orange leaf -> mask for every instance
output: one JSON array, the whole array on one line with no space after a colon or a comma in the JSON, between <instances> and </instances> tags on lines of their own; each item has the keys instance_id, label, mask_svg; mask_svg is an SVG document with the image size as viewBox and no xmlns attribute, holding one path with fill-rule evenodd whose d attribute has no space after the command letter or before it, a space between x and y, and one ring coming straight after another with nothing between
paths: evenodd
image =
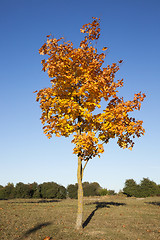
<instances>
[{"instance_id":1,"label":"orange leaf","mask_svg":"<svg viewBox=\"0 0 160 240\"><path fill-rule=\"evenodd\" d=\"M103 47L102 50L102 51L106 51L108 48L107 47Z\"/></svg>"},{"instance_id":2,"label":"orange leaf","mask_svg":"<svg viewBox=\"0 0 160 240\"><path fill-rule=\"evenodd\" d=\"M50 240L52 238L50 237L45 237L44 240Z\"/></svg>"}]
</instances>

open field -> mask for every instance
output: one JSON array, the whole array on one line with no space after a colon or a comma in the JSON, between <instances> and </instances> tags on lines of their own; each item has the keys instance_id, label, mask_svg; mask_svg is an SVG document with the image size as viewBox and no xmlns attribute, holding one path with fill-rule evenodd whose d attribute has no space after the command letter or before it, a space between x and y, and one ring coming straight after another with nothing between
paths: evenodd
<instances>
[{"instance_id":1,"label":"open field","mask_svg":"<svg viewBox=\"0 0 160 240\"><path fill-rule=\"evenodd\" d=\"M59 239L67 240L71 239L76 240L136 240L147 240L160 239L160 198L157 197L141 199L120 197L121 196L106 196L102 197L92 197L84 198L84 213L83 220L84 218L83 231L78 233L74 228L76 219L77 204L77 200L65 199L67 200L39 200L28 199L0 200L0 239L3 240L42 240L48 236L53 240L61 240Z\"/></svg>"}]
</instances>

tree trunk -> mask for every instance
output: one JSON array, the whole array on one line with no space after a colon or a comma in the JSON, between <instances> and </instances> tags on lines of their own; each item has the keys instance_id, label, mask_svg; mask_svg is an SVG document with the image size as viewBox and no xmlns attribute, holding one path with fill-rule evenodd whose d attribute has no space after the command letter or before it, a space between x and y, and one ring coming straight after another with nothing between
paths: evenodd
<instances>
[{"instance_id":1,"label":"tree trunk","mask_svg":"<svg viewBox=\"0 0 160 240\"><path fill-rule=\"evenodd\" d=\"M82 225L83 209L83 194L82 179L82 160L80 156L78 158L78 166L77 173L78 189L78 209L77 214L76 229L78 230L82 229Z\"/></svg>"}]
</instances>

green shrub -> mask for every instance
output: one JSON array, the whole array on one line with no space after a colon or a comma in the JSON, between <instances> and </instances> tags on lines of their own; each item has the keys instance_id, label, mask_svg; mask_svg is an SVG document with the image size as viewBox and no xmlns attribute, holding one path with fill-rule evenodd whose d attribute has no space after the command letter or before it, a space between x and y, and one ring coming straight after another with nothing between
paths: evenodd
<instances>
[{"instance_id":1,"label":"green shrub","mask_svg":"<svg viewBox=\"0 0 160 240\"><path fill-rule=\"evenodd\" d=\"M0 200L4 200L5 198L5 196L4 187L0 185Z\"/></svg>"},{"instance_id":2,"label":"green shrub","mask_svg":"<svg viewBox=\"0 0 160 240\"><path fill-rule=\"evenodd\" d=\"M115 191L113 190L108 190L108 195L116 195Z\"/></svg>"},{"instance_id":3,"label":"green shrub","mask_svg":"<svg viewBox=\"0 0 160 240\"><path fill-rule=\"evenodd\" d=\"M58 191L58 187L59 187L57 183L53 182L45 182L42 184L40 184L40 189L41 197L44 198L49 198L53 199L51 198L56 198L57 196Z\"/></svg>"},{"instance_id":4,"label":"green shrub","mask_svg":"<svg viewBox=\"0 0 160 240\"><path fill-rule=\"evenodd\" d=\"M8 183L6 186L1 189L1 197L4 199L13 199L15 196L15 191L14 184L12 183Z\"/></svg>"},{"instance_id":5,"label":"green shrub","mask_svg":"<svg viewBox=\"0 0 160 240\"><path fill-rule=\"evenodd\" d=\"M78 197L77 193L78 189L78 184L77 183L75 184L71 184L67 186L67 189L68 197L72 199L77 199Z\"/></svg>"},{"instance_id":6,"label":"green shrub","mask_svg":"<svg viewBox=\"0 0 160 240\"><path fill-rule=\"evenodd\" d=\"M84 196L96 196L100 195L99 192L100 188L101 189L100 185L96 182L91 183L87 182L84 182L83 185Z\"/></svg>"},{"instance_id":7,"label":"green shrub","mask_svg":"<svg viewBox=\"0 0 160 240\"><path fill-rule=\"evenodd\" d=\"M67 191L65 187L60 185L58 189L57 198L60 199L66 199L67 193Z\"/></svg>"},{"instance_id":8,"label":"green shrub","mask_svg":"<svg viewBox=\"0 0 160 240\"><path fill-rule=\"evenodd\" d=\"M99 191L99 195L102 196L104 196L108 194L108 190L105 188L101 188Z\"/></svg>"},{"instance_id":9,"label":"green shrub","mask_svg":"<svg viewBox=\"0 0 160 240\"><path fill-rule=\"evenodd\" d=\"M34 192L32 196L32 198L41 198L42 197L41 194L39 186Z\"/></svg>"},{"instance_id":10,"label":"green shrub","mask_svg":"<svg viewBox=\"0 0 160 240\"><path fill-rule=\"evenodd\" d=\"M128 179L127 181L126 179L125 186L123 189L123 193L127 195L129 197L133 196L137 196L139 193L139 187L136 182L132 179Z\"/></svg>"},{"instance_id":11,"label":"green shrub","mask_svg":"<svg viewBox=\"0 0 160 240\"><path fill-rule=\"evenodd\" d=\"M20 182L16 184L15 189L15 197L18 198L31 198L30 189L29 184L25 184L21 182Z\"/></svg>"},{"instance_id":12,"label":"green shrub","mask_svg":"<svg viewBox=\"0 0 160 240\"><path fill-rule=\"evenodd\" d=\"M158 187L156 183L152 181L147 178L143 178L143 181L142 179L139 187L139 197L143 197L156 196L158 193Z\"/></svg>"}]
</instances>

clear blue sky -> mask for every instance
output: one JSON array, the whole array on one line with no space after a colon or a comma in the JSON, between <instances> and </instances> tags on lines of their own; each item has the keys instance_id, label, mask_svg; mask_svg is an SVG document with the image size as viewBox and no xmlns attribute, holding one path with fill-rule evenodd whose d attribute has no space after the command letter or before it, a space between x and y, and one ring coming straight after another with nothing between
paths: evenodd
<instances>
[{"instance_id":1,"label":"clear blue sky","mask_svg":"<svg viewBox=\"0 0 160 240\"><path fill-rule=\"evenodd\" d=\"M35 181L39 183L46 181L54 181L65 186L76 181L77 159L72 153L73 146L70 138L53 138L49 140L43 133L40 118L41 112L38 104L35 100L36 96L32 91L50 86L46 73L41 72L41 64L42 56L39 55L38 50L46 39L46 35L52 33L56 38L63 36L77 47L82 37L79 30L82 25L91 21L92 16L101 18L101 37L98 44L98 50L107 45L109 49L105 64L110 64L121 59L125 60L116 78L124 78L124 86L120 92L126 100L132 99L135 93L141 91L146 93L147 97L142 105L142 110L134 114L136 118L144 121L143 125L146 130L145 136L137 139L133 151L120 149L114 140L105 146L105 151L101 158L95 158L88 163L84 176L84 181L98 181L102 187L117 190L122 189L126 179L132 178L138 182L144 177L148 177L160 185L160 109L159 105L160 87L160 0L116 0L112 1L106 0L83 0L79 1L71 0L61 0L57 1L51 0L6 0L0 2L0 94L0 184L5 185L9 182L15 183L19 182L30 183Z\"/></svg>"}]
</instances>

